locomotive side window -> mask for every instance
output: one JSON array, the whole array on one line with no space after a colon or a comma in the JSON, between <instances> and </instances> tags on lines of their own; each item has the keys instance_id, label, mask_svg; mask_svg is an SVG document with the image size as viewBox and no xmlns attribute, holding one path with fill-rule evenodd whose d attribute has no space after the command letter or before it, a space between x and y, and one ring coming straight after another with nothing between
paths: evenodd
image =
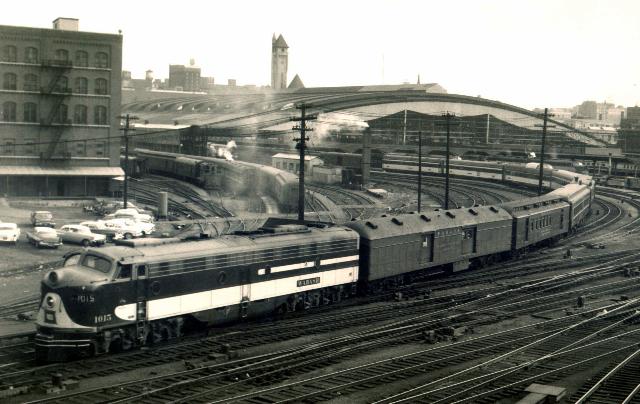
<instances>
[{"instance_id":1,"label":"locomotive side window","mask_svg":"<svg viewBox=\"0 0 640 404\"><path fill-rule=\"evenodd\" d=\"M139 265L137 269L137 274L138 278L146 276L146 265Z\"/></svg>"},{"instance_id":2,"label":"locomotive side window","mask_svg":"<svg viewBox=\"0 0 640 404\"><path fill-rule=\"evenodd\" d=\"M424 247L428 247L429 245L429 236L425 234L422 237L422 246Z\"/></svg>"},{"instance_id":3,"label":"locomotive side window","mask_svg":"<svg viewBox=\"0 0 640 404\"><path fill-rule=\"evenodd\" d=\"M131 277L132 266L130 264L128 265L122 265L118 263L119 271L117 278L120 279L130 279Z\"/></svg>"}]
</instances>

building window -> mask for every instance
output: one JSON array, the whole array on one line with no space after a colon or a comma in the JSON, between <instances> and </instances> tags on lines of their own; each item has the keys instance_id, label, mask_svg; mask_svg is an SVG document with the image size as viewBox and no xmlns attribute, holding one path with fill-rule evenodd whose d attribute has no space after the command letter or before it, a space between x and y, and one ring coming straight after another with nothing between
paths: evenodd
<instances>
[{"instance_id":1,"label":"building window","mask_svg":"<svg viewBox=\"0 0 640 404\"><path fill-rule=\"evenodd\" d=\"M55 52L55 58L57 61L61 61L65 62L69 60L69 54L67 50L65 49L57 49Z\"/></svg>"},{"instance_id":2,"label":"building window","mask_svg":"<svg viewBox=\"0 0 640 404\"><path fill-rule=\"evenodd\" d=\"M17 103L8 101L3 103L2 114L1 120L7 122L15 122L16 120L16 104Z\"/></svg>"},{"instance_id":3,"label":"building window","mask_svg":"<svg viewBox=\"0 0 640 404\"><path fill-rule=\"evenodd\" d=\"M16 62L17 60L17 49L15 46L11 45L6 45L3 49L3 61L8 62Z\"/></svg>"},{"instance_id":4,"label":"building window","mask_svg":"<svg viewBox=\"0 0 640 404\"><path fill-rule=\"evenodd\" d=\"M34 74L27 74L24 76L24 80L23 87L24 91L37 91L38 89L38 76Z\"/></svg>"},{"instance_id":5,"label":"building window","mask_svg":"<svg viewBox=\"0 0 640 404\"><path fill-rule=\"evenodd\" d=\"M77 156L81 156L81 157L86 155L86 146L85 142L78 142L76 143L75 144L75 155Z\"/></svg>"},{"instance_id":6,"label":"building window","mask_svg":"<svg viewBox=\"0 0 640 404\"><path fill-rule=\"evenodd\" d=\"M55 85L54 92L63 93L69 92L68 85L68 78L65 76L59 76L57 80Z\"/></svg>"},{"instance_id":7,"label":"building window","mask_svg":"<svg viewBox=\"0 0 640 404\"><path fill-rule=\"evenodd\" d=\"M35 155L36 153L36 148L34 139L25 139L25 143L24 150L25 155Z\"/></svg>"},{"instance_id":8,"label":"building window","mask_svg":"<svg viewBox=\"0 0 640 404\"><path fill-rule=\"evenodd\" d=\"M102 52L98 52L95 56L95 67L100 68L108 68L109 66L109 61L108 56L106 53Z\"/></svg>"},{"instance_id":9,"label":"building window","mask_svg":"<svg viewBox=\"0 0 640 404\"><path fill-rule=\"evenodd\" d=\"M33 47L27 47L25 50L25 57L24 59L25 63L38 63L38 52L37 48Z\"/></svg>"},{"instance_id":10,"label":"building window","mask_svg":"<svg viewBox=\"0 0 640 404\"><path fill-rule=\"evenodd\" d=\"M57 111L55 121L56 123L65 124L67 123L68 119L68 106L65 104L60 104Z\"/></svg>"},{"instance_id":11,"label":"building window","mask_svg":"<svg viewBox=\"0 0 640 404\"><path fill-rule=\"evenodd\" d=\"M87 94L88 92L88 82L87 78L83 77L79 77L75 79L75 85L74 92L76 93L83 94Z\"/></svg>"},{"instance_id":12,"label":"building window","mask_svg":"<svg viewBox=\"0 0 640 404\"><path fill-rule=\"evenodd\" d=\"M4 150L4 154L6 154L13 155L15 150L15 139L5 139Z\"/></svg>"},{"instance_id":13,"label":"building window","mask_svg":"<svg viewBox=\"0 0 640 404\"><path fill-rule=\"evenodd\" d=\"M96 142L95 147L96 152L96 156L104 156L104 142Z\"/></svg>"},{"instance_id":14,"label":"building window","mask_svg":"<svg viewBox=\"0 0 640 404\"><path fill-rule=\"evenodd\" d=\"M26 122L37 122L38 118L37 113L37 106L35 103L27 102L28 103L24 103L23 107L24 117L23 121Z\"/></svg>"},{"instance_id":15,"label":"building window","mask_svg":"<svg viewBox=\"0 0 640 404\"><path fill-rule=\"evenodd\" d=\"M8 90L16 90L17 88L17 78L16 74L12 73L5 73L3 77L3 89Z\"/></svg>"},{"instance_id":16,"label":"building window","mask_svg":"<svg viewBox=\"0 0 640 404\"><path fill-rule=\"evenodd\" d=\"M84 105L76 105L74 108L74 123L77 124L86 124L87 122L87 107Z\"/></svg>"},{"instance_id":17,"label":"building window","mask_svg":"<svg viewBox=\"0 0 640 404\"><path fill-rule=\"evenodd\" d=\"M107 84L107 80L103 78L97 78L95 81L95 94L104 95L108 94Z\"/></svg>"},{"instance_id":18,"label":"building window","mask_svg":"<svg viewBox=\"0 0 640 404\"><path fill-rule=\"evenodd\" d=\"M94 112L94 124L99 125L106 125L107 123L107 108L104 106L96 106Z\"/></svg>"},{"instance_id":19,"label":"building window","mask_svg":"<svg viewBox=\"0 0 640 404\"><path fill-rule=\"evenodd\" d=\"M75 57L75 66L82 67L87 67L88 65L88 53L84 51L78 51L76 52Z\"/></svg>"}]
</instances>

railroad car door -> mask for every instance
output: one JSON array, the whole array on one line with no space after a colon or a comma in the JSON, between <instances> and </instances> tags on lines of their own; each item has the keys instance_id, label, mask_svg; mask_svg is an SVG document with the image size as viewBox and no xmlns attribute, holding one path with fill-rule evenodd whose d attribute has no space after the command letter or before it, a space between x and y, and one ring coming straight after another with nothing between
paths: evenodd
<instances>
[{"instance_id":1,"label":"railroad car door","mask_svg":"<svg viewBox=\"0 0 640 404\"><path fill-rule=\"evenodd\" d=\"M149 272L147 265L139 265L136 267L135 274L136 314L136 322L137 336L139 341L143 341L146 336L147 304L148 278Z\"/></svg>"},{"instance_id":2,"label":"railroad car door","mask_svg":"<svg viewBox=\"0 0 640 404\"><path fill-rule=\"evenodd\" d=\"M429 262L433 262L433 257L434 235L432 232L427 234L422 234L422 244L421 244L419 261L422 265Z\"/></svg>"},{"instance_id":3,"label":"railroad car door","mask_svg":"<svg viewBox=\"0 0 640 404\"><path fill-rule=\"evenodd\" d=\"M476 252L476 227L468 227L462 229L462 244L461 242L462 250L462 255L472 254Z\"/></svg>"},{"instance_id":4,"label":"railroad car door","mask_svg":"<svg viewBox=\"0 0 640 404\"><path fill-rule=\"evenodd\" d=\"M242 318L246 318L248 314L248 310L250 299L250 290L251 286L250 279L250 272L248 268L242 268L240 271L241 293L242 295L240 309Z\"/></svg>"}]
</instances>

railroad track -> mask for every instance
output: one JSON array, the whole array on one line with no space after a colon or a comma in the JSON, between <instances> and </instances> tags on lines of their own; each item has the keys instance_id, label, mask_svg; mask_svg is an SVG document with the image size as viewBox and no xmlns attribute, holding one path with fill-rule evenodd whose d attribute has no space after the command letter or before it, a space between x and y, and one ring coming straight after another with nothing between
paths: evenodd
<instances>
[{"instance_id":1,"label":"railroad track","mask_svg":"<svg viewBox=\"0 0 640 404\"><path fill-rule=\"evenodd\" d=\"M392 343L396 337L404 335L401 339L406 337L412 340L419 338L421 333L425 326L436 323L440 324L444 321L444 317L434 317L435 313L427 311L425 315L425 308L439 309L443 315L447 314L451 314L452 310L460 310L464 305L464 303L452 305L450 301L443 302L443 306L435 305L433 301L429 301L423 302L418 301L414 302L405 302L393 303L398 305L382 316L398 318L399 309L406 320L400 321L395 321L391 328L387 326L370 331L375 333L365 338L383 336L379 343L386 344ZM550 305L557 305L557 299L561 299L566 302L567 297L566 292L554 296L545 296L538 298L541 299L535 306L532 302L531 296L523 294L519 295L527 298L522 301L510 303L513 310L517 308L520 310L547 307ZM476 298L476 302L469 301L467 305L477 304L480 299L481 303L483 313L489 308L493 310L506 310L506 306L500 305L493 307L488 302L493 300L495 305L502 298L498 291L492 291L491 297L487 297L487 291L480 291ZM251 333L243 332L237 332L229 334L226 339L218 337L218 343L230 344L235 347L244 343L251 339ZM381 313L380 308L373 308L373 312L368 315L360 310L356 310L352 318L356 318L369 324L375 321L381 321L372 317L377 313ZM269 327L261 329L259 328L255 330L257 336L262 336L262 339L258 338L253 341L261 341L260 344L264 345L271 343L265 340L265 335L270 335L266 331ZM549 280L553 285L545 283L538 293L543 293L551 287L556 289L562 286L555 280L553 281ZM344 319L328 319L322 323L339 327L344 323ZM96 396L89 396L83 395L83 397L91 397L98 400L101 394L111 394L109 389L105 390L101 389L95 392ZM275 336L278 338L289 338L292 336L280 329L276 329ZM601 288L612 287L621 287L625 290L635 287L628 282L624 282L624 286L612 284ZM469 312L470 308L466 308L462 313L455 314L455 317L462 319L467 318L471 315ZM298 333L302 331L307 332L310 327L305 327L300 324L295 324L294 328ZM133 384L138 389L145 386L151 388L144 380ZM496 321L497 317L493 315L491 316L483 316L481 321ZM153 383L157 382L161 385L167 385L167 379L160 380L154 378ZM154 358L166 358L167 354L159 353ZM104 364L96 364L97 369L105 369ZM587 290L579 290L574 293L587 294ZM181 377L185 375L184 371L179 374L170 377ZM118 394L123 394L122 386L118 386ZM303 321L313 323L314 319L304 319ZM504 290L503 293L515 293L515 291ZM368 348L372 347L368 344L360 348L362 349ZM322 355L327 354L325 349L320 350ZM611 289L607 292L603 289L600 293L611 293ZM127 390L134 389L134 387L127 385ZM87 369L83 369L81 374L86 374ZM294 348L292 352L297 352L300 348ZM132 362L130 358L127 362L130 366ZM464 301L461 297L457 297L460 302ZM591 293L597 292L593 287ZM65 396L65 401L70 397ZM109 360L115 360L115 356ZM397 307L401 305L401 310ZM236 343L232 340L236 338ZM333 337L329 339L333 342ZM344 350L343 346L340 350ZM255 373L254 369L251 373ZM139 390L137 394L141 394Z\"/></svg>"}]
</instances>

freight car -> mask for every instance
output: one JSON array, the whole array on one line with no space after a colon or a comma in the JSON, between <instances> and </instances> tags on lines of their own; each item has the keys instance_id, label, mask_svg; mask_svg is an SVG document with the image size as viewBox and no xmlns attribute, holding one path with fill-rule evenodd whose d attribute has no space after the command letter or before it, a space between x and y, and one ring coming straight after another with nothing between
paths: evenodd
<instances>
[{"instance_id":1,"label":"freight car","mask_svg":"<svg viewBox=\"0 0 640 404\"><path fill-rule=\"evenodd\" d=\"M592 194L588 185L576 183L560 192L500 205L436 211L422 214L409 214L351 222L343 227L317 223L288 223L284 220L268 222L260 232L221 237L217 239L173 243L161 240L154 246L152 240L129 241L127 246L83 250L66 256L65 267L46 273L41 286L42 296L37 318L36 355L41 360L64 360L71 354L91 355L138 346L180 335L187 319L216 325L273 311L299 310L340 300L359 291L375 292L383 287L407 282L420 271L437 270L454 271L524 253L533 246L550 243L569 233L582 222L590 206Z\"/></svg>"}]
</instances>

